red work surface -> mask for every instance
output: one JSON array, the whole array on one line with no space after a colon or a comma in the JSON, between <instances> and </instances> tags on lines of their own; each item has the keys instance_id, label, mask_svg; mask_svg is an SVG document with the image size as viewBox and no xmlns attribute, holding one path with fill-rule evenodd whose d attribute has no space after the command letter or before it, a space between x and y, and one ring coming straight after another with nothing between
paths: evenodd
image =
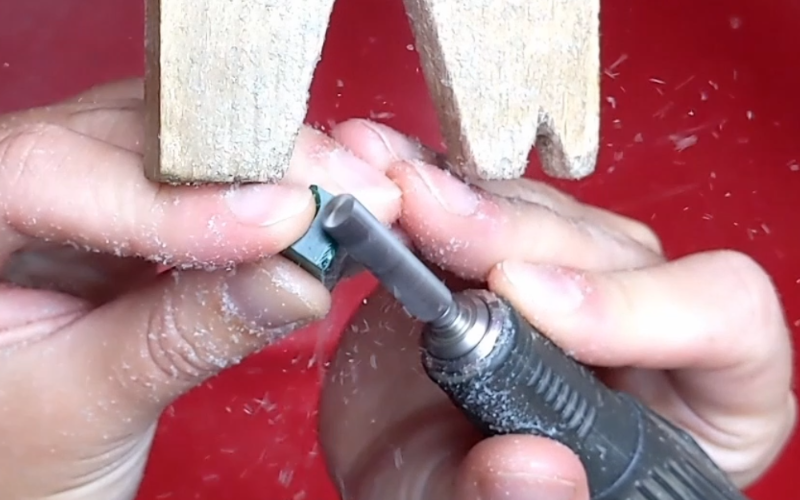
<instances>
[{"instance_id":1,"label":"red work surface","mask_svg":"<svg viewBox=\"0 0 800 500\"><path fill-rule=\"evenodd\" d=\"M739 249L755 257L774 276L786 306L790 323L800 325L800 232L794 219L800 200L792 201L800 191L800 100L796 89L800 88L800 4L789 1L756 2L752 0L645 2L610 0L603 3L603 103L602 144L598 172L585 181L554 183L586 201L608 207L650 223L659 232L671 256L720 247ZM339 292L336 316L324 330L307 331L249 360L178 402L164 417L140 499L324 500L337 498L326 477L315 438L316 401L321 364L337 333L366 290L362 282ZM137 0L7 0L0 5L0 110L10 110L51 102L101 81L142 74L143 1ZM324 126L353 117L373 117L435 145L439 143L436 120L421 76L401 0L337 0L324 57L315 80L309 121ZM800 464L800 442L794 440L781 461L751 493L754 499L785 498Z\"/></svg>"}]
</instances>

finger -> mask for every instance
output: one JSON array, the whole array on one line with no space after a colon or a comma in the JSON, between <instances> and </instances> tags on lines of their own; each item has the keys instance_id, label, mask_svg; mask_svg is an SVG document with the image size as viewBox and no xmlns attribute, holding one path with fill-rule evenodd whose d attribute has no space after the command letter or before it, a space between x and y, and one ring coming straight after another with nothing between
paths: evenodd
<instances>
[{"instance_id":1,"label":"finger","mask_svg":"<svg viewBox=\"0 0 800 500\"><path fill-rule=\"evenodd\" d=\"M543 183L525 179L498 181L481 181L474 183L477 187L494 194L508 198L521 200L548 208L568 218L589 221L632 239L658 254L662 253L660 241L653 231L642 223L603 209L581 203L569 196ZM419 161L438 167L442 162L442 156L421 144L416 140L406 136L387 126L367 120L353 119L342 123L332 130L332 136L345 145L351 148L354 153L378 168L388 170L392 164L401 161L412 162Z\"/></svg>"},{"instance_id":2,"label":"finger","mask_svg":"<svg viewBox=\"0 0 800 500\"><path fill-rule=\"evenodd\" d=\"M475 186L492 193L508 198L526 201L532 204L547 207L568 218L593 222L600 226L631 239L639 243L657 254L663 253L660 241L652 229L640 222L600 208L582 203L570 196L544 183L522 178L517 180L483 181L476 182Z\"/></svg>"},{"instance_id":3,"label":"finger","mask_svg":"<svg viewBox=\"0 0 800 500\"><path fill-rule=\"evenodd\" d=\"M538 498L550 500L589 500L587 479L579 459L570 450L556 442L533 436L500 436L478 442L470 424L453 411L447 418L431 419L429 414L405 421L400 429L394 429L373 442L369 452L363 455L358 468L340 482L341 491L354 500L507 500Z\"/></svg>"},{"instance_id":4,"label":"finger","mask_svg":"<svg viewBox=\"0 0 800 500\"><path fill-rule=\"evenodd\" d=\"M554 500L589 500L588 482L580 460L567 448L553 441L533 436L509 436L487 439L472 449L461 467L457 482L455 500L527 500L531 499Z\"/></svg>"},{"instance_id":5,"label":"finger","mask_svg":"<svg viewBox=\"0 0 800 500\"><path fill-rule=\"evenodd\" d=\"M190 264L194 261L232 261L232 253L244 250L243 258L274 253L300 237L314 214L310 193L299 188L271 185L252 185L235 188L203 187L161 187L144 179L141 168L141 157L58 126L45 125L19 132L2 142L3 167L0 171L0 189L5 200L6 229L29 237L69 243L98 251L127 256L140 256L166 263Z\"/></svg>"},{"instance_id":6,"label":"finger","mask_svg":"<svg viewBox=\"0 0 800 500\"><path fill-rule=\"evenodd\" d=\"M4 198L5 221L0 220L0 234L7 235L5 246L0 245L0 259L21 245L20 235L57 241L124 256L138 256L172 265L225 265L276 253L300 237L313 216L314 208L307 186L313 183L324 185L333 179L368 205L380 217L388 219L399 210L399 190L384 176L336 176L335 172L370 171L367 164L315 133L303 132L310 138L292 160L288 182L282 185L260 184L227 187L219 186L187 187L160 186L143 179L140 156L59 126L41 125L22 129L0 141L0 197ZM315 156L302 156L314 148Z\"/></svg>"},{"instance_id":7,"label":"finger","mask_svg":"<svg viewBox=\"0 0 800 500\"><path fill-rule=\"evenodd\" d=\"M360 309L345 332L326 372L320 404L320 438L328 467L343 498L358 500L443 500L453 498L453 482L461 461L480 437L473 426L449 403L446 396L427 377L421 366L418 351L420 327L387 292L380 290L367 299L367 305Z\"/></svg>"},{"instance_id":8,"label":"finger","mask_svg":"<svg viewBox=\"0 0 800 500\"><path fill-rule=\"evenodd\" d=\"M44 124L64 127L74 132L138 154L142 154L144 141L144 105L142 100L129 100L103 101L95 103L69 103L62 105L28 110L5 117L0 125L0 140L7 140L17 129L36 129Z\"/></svg>"},{"instance_id":9,"label":"finger","mask_svg":"<svg viewBox=\"0 0 800 500\"><path fill-rule=\"evenodd\" d=\"M27 288L57 291L87 300L97 305L110 301L131 288L137 287L153 279L157 273L154 265L143 260L122 258L107 254L90 253L68 246L41 243L28 245L23 249L12 254L4 267L0 269L0 280Z\"/></svg>"},{"instance_id":10,"label":"finger","mask_svg":"<svg viewBox=\"0 0 800 500\"><path fill-rule=\"evenodd\" d=\"M367 120L359 119L352 119L337 125L331 132L332 137L351 149L358 156L377 168L386 171L394 163L401 161L421 161L431 164L437 164L438 157L436 153L424 146L418 141L404 135L387 126Z\"/></svg>"},{"instance_id":11,"label":"finger","mask_svg":"<svg viewBox=\"0 0 800 500\"><path fill-rule=\"evenodd\" d=\"M281 257L272 257L256 264L246 264L232 271L173 271L151 286L132 293L102 307L60 333L61 350L55 349L63 359L70 359L71 376L88 383L87 392L93 394L84 404L96 406L107 401L116 401L115 411L134 417L144 426L177 397L222 370L238 363L248 355L325 315L330 305L329 293L321 284L298 267Z\"/></svg>"},{"instance_id":12,"label":"finger","mask_svg":"<svg viewBox=\"0 0 800 500\"><path fill-rule=\"evenodd\" d=\"M423 370L418 352L420 325L405 314L402 306L385 290L379 289L365 301L366 305L359 309L344 332L326 373L320 403L320 437L331 472L335 476L342 478L346 490L354 489L362 476L357 470L374 461L372 457L380 452L372 447L372 443L401 443L410 440L403 429L416 430L415 426L403 426L403 422L424 419L424 428L436 428L435 434L451 426L453 413L445 395L432 383ZM422 442L422 455L429 453L433 462L441 458ZM462 434L463 428L456 432L456 442L468 441L472 433ZM394 451L388 447L386 453L390 454Z\"/></svg>"},{"instance_id":13,"label":"finger","mask_svg":"<svg viewBox=\"0 0 800 500\"><path fill-rule=\"evenodd\" d=\"M473 427L451 407L439 408L400 421L396 427L389 428L363 450L353 468L345 476L339 476L338 487L343 497L355 500L429 500L462 499L456 493L460 463L479 438Z\"/></svg>"},{"instance_id":14,"label":"finger","mask_svg":"<svg viewBox=\"0 0 800 500\"><path fill-rule=\"evenodd\" d=\"M401 201L401 192L385 175L380 169L355 155L348 148L321 132L305 126L300 132L296 140L294 154L284 182L295 185L306 187L310 184L319 184L332 194L350 193L357 197L377 218L384 222L393 222L399 214ZM351 144L357 147L362 143L355 139Z\"/></svg>"},{"instance_id":15,"label":"finger","mask_svg":"<svg viewBox=\"0 0 800 500\"><path fill-rule=\"evenodd\" d=\"M403 191L403 213L400 222L417 247L426 258L464 277L482 280L496 263L505 260L520 260L551 263L595 270L642 267L661 261L661 256L634 240L588 220L561 215L558 200L547 200L547 204L531 202L492 195L484 191L472 189L449 174L429 165L417 162L394 164L389 174Z\"/></svg>"},{"instance_id":16,"label":"finger","mask_svg":"<svg viewBox=\"0 0 800 500\"><path fill-rule=\"evenodd\" d=\"M545 329L552 338L586 362L608 366L635 366L654 369L691 368L722 370L736 367L738 371L750 372L753 363L763 363L765 359L788 360L788 336L780 306L769 278L757 264L744 255L727 251L698 254L651 268L602 274L584 272L547 265L532 265L519 262L503 262L493 271L489 281L492 288L506 296L529 318ZM788 379L787 365L775 380L785 387ZM653 349L653 341L658 341L659 350Z\"/></svg>"},{"instance_id":17,"label":"finger","mask_svg":"<svg viewBox=\"0 0 800 500\"><path fill-rule=\"evenodd\" d=\"M144 88L143 79L139 78L131 78L117 81L95 86L73 97L65 102L88 103L97 103L105 101L132 100L140 100L144 99Z\"/></svg>"},{"instance_id":18,"label":"finger","mask_svg":"<svg viewBox=\"0 0 800 500\"><path fill-rule=\"evenodd\" d=\"M40 107L13 114L4 118L7 127L18 127L47 123L63 126L76 132L133 152L142 154L144 145L144 114L143 85L141 79L130 79L97 86L57 105Z\"/></svg>"},{"instance_id":19,"label":"finger","mask_svg":"<svg viewBox=\"0 0 800 500\"><path fill-rule=\"evenodd\" d=\"M0 284L0 351L17 346L33 343L42 338L51 332L67 325L88 311L89 305L82 300L55 292L19 288L5 284Z\"/></svg>"},{"instance_id":20,"label":"finger","mask_svg":"<svg viewBox=\"0 0 800 500\"><path fill-rule=\"evenodd\" d=\"M51 123L59 124L73 131L137 154L142 154L144 150L145 129L144 120L144 101L137 99L122 99L102 101L92 104L83 103L74 107L64 107L61 116L52 119Z\"/></svg>"},{"instance_id":21,"label":"finger","mask_svg":"<svg viewBox=\"0 0 800 500\"><path fill-rule=\"evenodd\" d=\"M481 436L426 375L421 365L418 352L420 325L409 317L388 292L378 289L358 312L345 332L327 371L320 403L320 437L328 466L343 497L359 500L427 500L479 498L473 486L482 478L489 482L500 476L527 471L531 474L561 471L562 475L551 474L566 480L574 478L578 493L584 479L571 468L575 458L559 444L524 437L517 441L492 440L470 452ZM526 470L520 455L527 451L533 453L527 457L530 466ZM507 454L513 460L503 463L499 456ZM457 496L453 485L460 484L463 491ZM545 458L552 453L552 462Z\"/></svg>"},{"instance_id":22,"label":"finger","mask_svg":"<svg viewBox=\"0 0 800 500\"><path fill-rule=\"evenodd\" d=\"M477 498L476 484L504 479L503 475L524 474L574 481L579 495L584 479L580 470L574 471L575 457L560 445L530 437L507 440L503 438L493 439L469 451L481 439L476 430L448 400L442 391L426 376L419 359L418 348L420 327L386 291L379 290L368 299L345 332L327 371L320 404L320 437L328 466L343 497L359 500L433 500ZM461 491L457 496L454 486L458 484Z\"/></svg>"},{"instance_id":23,"label":"finger","mask_svg":"<svg viewBox=\"0 0 800 500\"><path fill-rule=\"evenodd\" d=\"M776 293L768 276L753 260L741 254L727 251L699 254L648 269L599 274L517 262L503 262L489 276L490 287L507 298L532 322L578 360L594 365L670 370L669 386L661 379L629 378L639 385L627 387L656 409L719 447L716 454L728 471L735 472L773 460L794 422L794 400L791 393L792 367L790 338ZM676 391L660 390L672 386Z\"/></svg>"}]
</instances>

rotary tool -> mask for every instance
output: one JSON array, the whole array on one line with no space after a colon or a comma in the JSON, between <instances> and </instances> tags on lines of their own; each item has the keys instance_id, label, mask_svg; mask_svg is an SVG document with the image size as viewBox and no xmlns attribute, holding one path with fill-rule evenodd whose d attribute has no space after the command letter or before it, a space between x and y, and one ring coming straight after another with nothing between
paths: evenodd
<instances>
[{"instance_id":1,"label":"rotary tool","mask_svg":"<svg viewBox=\"0 0 800 500\"><path fill-rule=\"evenodd\" d=\"M335 196L319 211L323 230L338 243L338 247L377 278L411 316L426 324L421 337L422 362L429 377L485 436L508 434L530 434L551 438L569 447L580 459L586 470L592 500L747 500L689 434L667 421L631 396L605 386L588 368L575 361L522 317L506 300L487 290L470 290L454 293L386 227L350 194Z\"/></svg>"}]
</instances>

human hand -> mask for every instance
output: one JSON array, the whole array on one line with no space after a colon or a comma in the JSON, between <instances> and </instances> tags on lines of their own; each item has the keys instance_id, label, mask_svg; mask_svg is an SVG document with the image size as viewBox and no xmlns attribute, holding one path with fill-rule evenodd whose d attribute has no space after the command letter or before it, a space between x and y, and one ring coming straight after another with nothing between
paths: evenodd
<instances>
[{"instance_id":1,"label":"human hand","mask_svg":"<svg viewBox=\"0 0 800 500\"><path fill-rule=\"evenodd\" d=\"M602 367L606 383L629 392L674 423L687 430L741 488L752 482L774 461L794 428L796 408L792 388L792 346L778 299L768 276L749 257L729 251L707 252L667 262L652 231L638 222L583 204L543 184L526 180L482 183L474 190L424 162L432 160L400 135L382 126L377 136L353 123L338 130L339 137L354 140L351 150L387 171L403 191L402 227L414 246L430 261L462 278L487 282L490 289L507 298L529 320L581 362ZM589 500L586 477L578 458L561 444L533 436L501 436L483 440L422 371L418 347L419 328L388 293L379 290L362 307L345 333L327 375L321 405L321 439L330 470L345 498L356 500L511 500L518 499Z\"/></svg>"},{"instance_id":2,"label":"human hand","mask_svg":"<svg viewBox=\"0 0 800 500\"><path fill-rule=\"evenodd\" d=\"M304 233L315 212L307 185L316 183L333 192L352 192L388 223L398 215L401 192L382 173L354 157L329 137L305 128L300 135L287 178L279 185L184 187L158 186L145 180L142 173L143 110L141 82L131 81L100 87L60 105L0 117L0 356L0 497L18 499L129 499L135 496L160 412L183 393L251 353L326 314L330 297L322 285L277 254ZM159 275L156 264L175 268Z\"/></svg>"}]
</instances>

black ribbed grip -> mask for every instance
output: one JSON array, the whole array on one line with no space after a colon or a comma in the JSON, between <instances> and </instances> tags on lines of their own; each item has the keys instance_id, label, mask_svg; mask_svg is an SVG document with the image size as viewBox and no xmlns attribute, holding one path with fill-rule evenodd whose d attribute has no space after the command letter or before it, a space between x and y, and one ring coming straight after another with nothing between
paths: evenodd
<instances>
[{"instance_id":1,"label":"black ribbed grip","mask_svg":"<svg viewBox=\"0 0 800 500\"><path fill-rule=\"evenodd\" d=\"M505 302L499 299L490 306L491 323L500 330L490 354L465 365L464 360L442 361L424 353L423 360L429 376L485 435L512 434L534 434L557 440L571 449L579 456L586 469L592 500L747 500L689 435L671 424L626 394L613 391L600 382L592 372L575 361L536 330Z\"/></svg>"}]
</instances>

